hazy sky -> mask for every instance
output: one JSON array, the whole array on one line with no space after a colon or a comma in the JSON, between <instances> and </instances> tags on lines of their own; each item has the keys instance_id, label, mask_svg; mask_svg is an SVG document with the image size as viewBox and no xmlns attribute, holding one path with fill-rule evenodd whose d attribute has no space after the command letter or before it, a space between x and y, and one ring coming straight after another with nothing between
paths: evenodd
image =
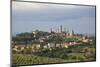
<instances>
[{"instance_id":1,"label":"hazy sky","mask_svg":"<svg viewBox=\"0 0 100 67\"><path fill-rule=\"evenodd\" d=\"M51 26L54 30L58 28L58 26L62 25L64 27L68 30L69 30L69 31L73 29L76 33L81 33L94 34L95 32L95 7L93 6L85 6L71 5L67 5L53 4L39 3L35 3L19 2L13 2L12 5L12 32L13 34L23 32L31 32L37 29L45 31L50 31Z\"/></svg>"}]
</instances>

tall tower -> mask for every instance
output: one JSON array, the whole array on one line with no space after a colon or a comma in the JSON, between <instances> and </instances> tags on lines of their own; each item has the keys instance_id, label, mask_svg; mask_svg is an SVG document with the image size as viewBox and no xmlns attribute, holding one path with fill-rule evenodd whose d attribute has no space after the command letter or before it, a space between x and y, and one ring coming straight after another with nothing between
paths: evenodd
<instances>
[{"instance_id":1,"label":"tall tower","mask_svg":"<svg viewBox=\"0 0 100 67\"><path fill-rule=\"evenodd\" d=\"M52 32L52 27L50 30L51 34Z\"/></svg>"},{"instance_id":2,"label":"tall tower","mask_svg":"<svg viewBox=\"0 0 100 67\"><path fill-rule=\"evenodd\" d=\"M74 31L73 29L70 33L70 36L73 36L74 35Z\"/></svg>"},{"instance_id":3,"label":"tall tower","mask_svg":"<svg viewBox=\"0 0 100 67\"><path fill-rule=\"evenodd\" d=\"M74 30L72 30L72 35L74 35Z\"/></svg>"},{"instance_id":4,"label":"tall tower","mask_svg":"<svg viewBox=\"0 0 100 67\"><path fill-rule=\"evenodd\" d=\"M62 24L60 27L60 31L62 34Z\"/></svg>"}]
</instances>

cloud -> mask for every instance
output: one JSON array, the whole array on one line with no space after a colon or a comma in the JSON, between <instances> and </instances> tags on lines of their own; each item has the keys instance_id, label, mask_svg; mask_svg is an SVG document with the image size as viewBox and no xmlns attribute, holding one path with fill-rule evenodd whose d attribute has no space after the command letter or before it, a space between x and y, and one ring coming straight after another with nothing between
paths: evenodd
<instances>
[{"instance_id":1,"label":"cloud","mask_svg":"<svg viewBox=\"0 0 100 67\"><path fill-rule=\"evenodd\" d=\"M19 32L32 31L32 29L36 29L37 27L37 29L46 30L46 31L50 29L51 26L56 26L57 24L60 25L64 25L65 27L68 26L70 28L74 29L78 32L89 32L87 33L92 32L92 34L95 30L94 31L95 27L95 7L91 6L86 6L70 5L51 4L41 3L35 3L19 2L12 2L12 24L13 32Z\"/></svg>"},{"instance_id":2,"label":"cloud","mask_svg":"<svg viewBox=\"0 0 100 67\"><path fill-rule=\"evenodd\" d=\"M12 10L18 10L22 11L20 10L25 11L40 11L41 9L46 10L55 9L60 9L58 8L62 9L66 9L65 8L69 10L69 9L80 8L85 6L81 6L77 7L77 5L66 5L68 6L61 4L54 4L40 3L35 3L31 2L33 3L29 2L22 2L12 1ZM48 9L48 8L49 8L50 9Z\"/></svg>"},{"instance_id":3,"label":"cloud","mask_svg":"<svg viewBox=\"0 0 100 67\"><path fill-rule=\"evenodd\" d=\"M74 19L82 17L94 17L95 15L95 10L94 9L96 8L87 7L89 8L85 7L87 8L83 7L84 8L78 8L74 9L76 8L72 9L63 8L59 7L61 8L56 8L52 7L54 8L49 7L47 8L36 11L34 10L26 11L28 10L24 11L19 10L17 11L12 11L13 15L14 18L21 21L22 19L22 22L24 18L25 21L60 21L65 20ZM67 4L66 6L68 7ZM81 6L76 6L79 7Z\"/></svg>"}]
</instances>

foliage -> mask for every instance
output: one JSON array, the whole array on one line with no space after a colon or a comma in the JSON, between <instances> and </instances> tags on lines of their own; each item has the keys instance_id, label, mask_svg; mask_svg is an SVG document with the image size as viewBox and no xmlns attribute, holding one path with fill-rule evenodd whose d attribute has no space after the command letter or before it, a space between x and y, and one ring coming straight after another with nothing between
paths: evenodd
<instances>
[{"instance_id":1,"label":"foliage","mask_svg":"<svg viewBox=\"0 0 100 67\"><path fill-rule=\"evenodd\" d=\"M27 52L25 53L21 53L19 54L15 52L15 55L13 52L13 64L16 65L20 65L35 64L42 64L57 63L69 62L73 62L88 61L92 61L96 60L96 53L95 55L96 51L95 46L96 45L92 44L82 43L84 44L73 46L71 46L67 48L52 48L51 50L49 49L44 49L38 52L31 53L31 49L24 50Z\"/></svg>"},{"instance_id":2,"label":"foliage","mask_svg":"<svg viewBox=\"0 0 100 67\"><path fill-rule=\"evenodd\" d=\"M45 57L37 56L30 54L26 55L28 54L14 54L13 57L13 65L24 65L37 64L41 64L54 63L59 63L67 61L62 59L57 58L53 58Z\"/></svg>"},{"instance_id":3,"label":"foliage","mask_svg":"<svg viewBox=\"0 0 100 67\"><path fill-rule=\"evenodd\" d=\"M79 42L81 41L77 38L65 38L64 41L67 42Z\"/></svg>"}]
</instances>

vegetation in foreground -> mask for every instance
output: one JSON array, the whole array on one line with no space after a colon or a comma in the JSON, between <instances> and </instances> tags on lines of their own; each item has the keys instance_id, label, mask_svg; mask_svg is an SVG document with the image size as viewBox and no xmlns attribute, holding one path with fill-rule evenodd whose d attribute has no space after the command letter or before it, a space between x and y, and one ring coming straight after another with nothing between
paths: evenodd
<instances>
[{"instance_id":1,"label":"vegetation in foreground","mask_svg":"<svg viewBox=\"0 0 100 67\"><path fill-rule=\"evenodd\" d=\"M18 54L14 53L12 57L13 57L13 65L23 65L38 64L44 64L59 63L71 62L75 62L90 61L95 61L96 59L95 49L95 45L92 44L92 45L85 44L85 45L72 46L66 49L67 48L56 48L51 50L47 49L43 50L40 52L33 53L31 54L28 53L24 54L20 54L22 53Z\"/></svg>"}]
</instances>

